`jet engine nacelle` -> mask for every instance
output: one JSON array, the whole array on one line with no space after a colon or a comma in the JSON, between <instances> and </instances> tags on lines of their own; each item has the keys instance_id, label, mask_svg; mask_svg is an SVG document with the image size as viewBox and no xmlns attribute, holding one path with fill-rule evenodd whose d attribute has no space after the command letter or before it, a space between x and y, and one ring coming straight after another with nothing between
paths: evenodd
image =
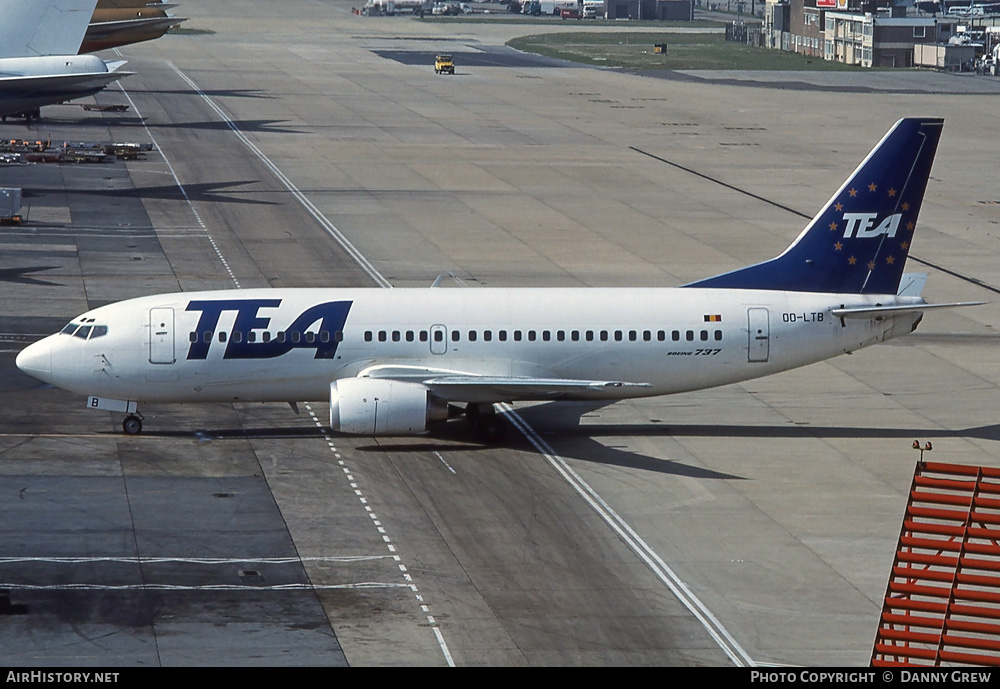
<instances>
[{"instance_id":1,"label":"jet engine nacelle","mask_svg":"<svg viewBox=\"0 0 1000 689\"><path fill-rule=\"evenodd\" d=\"M423 385L376 378L344 378L330 384L330 427L336 432L370 436L393 435L404 435L425 432L430 423L448 419L448 407L447 402L430 394Z\"/></svg>"}]
</instances>

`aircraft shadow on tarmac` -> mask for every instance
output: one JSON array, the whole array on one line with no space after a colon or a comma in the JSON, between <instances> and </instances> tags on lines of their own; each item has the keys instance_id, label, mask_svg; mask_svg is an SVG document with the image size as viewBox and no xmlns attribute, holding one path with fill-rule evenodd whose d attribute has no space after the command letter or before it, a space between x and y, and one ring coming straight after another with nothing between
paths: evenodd
<instances>
[{"instance_id":1,"label":"aircraft shadow on tarmac","mask_svg":"<svg viewBox=\"0 0 1000 689\"><path fill-rule=\"evenodd\" d=\"M197 96L204 95L213 97L236 98L272 99L280 97L278 95L258 89L225 89L201 90L200 94L190 89L179 89L175 90L167 89L160 90L154 89L129 89L129 93L133 95L142 94Z\"/></svg>"},{"instance_id":2,"label":"aircraft shadow on tarmac","mask_svg":"<svg viewBox=\"0 0 1000 689\"><path fill-rule=\"evenodd\" d=\"M30 276L29 274L58 268L60 266L28 266L28 267L0 269L0 282L16 283L20 284L44 286L60 286L61 283L52 282L38 279Z\"/></svg>"},{"instance_id":3,"label":"aircraft shadow on tarmac","mask_svg":"<svg viewBox=\"0 0 1000 689\"><path fill-rule=\"evenodd\" d=\"M122 127L139 127L153 129L161 128L174 130L181 129L208 131L228 131L234 127L245 133L266 133L299 134L306 133L299 129L293 129L282 126L287 120L254 119L225 121L219 120L214 120L190 122L151 122L135 116L120 118L115 124Z\"/></svg>"},{"instance_id":4,"label":"aircraft shadow on tarmac","mask_svg":"<svg viewBox=\"0 0 1000 689\"><path fill-rule=\"evenodd\" d=\"M83 189L73 190L72 194L101 197L176 200L183 201L264 205L280 205L280 202L250 197L270 192L270 190L234 189L244 185L257 184L259 180L242 180L244 181L195 183L185 184L182 191L176 184L137 187L122 189ZM57 196L66 194L65 190L55 188L34 187L23 190L22 198L37 198L49 195Z\"/></svg>"}]
</instances>

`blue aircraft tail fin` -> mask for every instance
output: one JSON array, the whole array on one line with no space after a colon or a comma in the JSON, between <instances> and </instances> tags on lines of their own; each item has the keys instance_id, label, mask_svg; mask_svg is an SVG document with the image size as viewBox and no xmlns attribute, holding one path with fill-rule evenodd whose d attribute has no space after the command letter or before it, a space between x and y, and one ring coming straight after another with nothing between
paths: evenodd
<instances>
[{"instance_id":1,"label":"blue aircraft tail fin","mask_svg":"<svg viewBox=\"0 0 1000 689\"><path fill-rule=\"evenodd\" d=\"M897 294L914 229L943 125L941 118L903 118L896 123L791 245L779 256L767 261L685 285L689 287L703 287L846 293Z\"/></svg>"}]
</instances>

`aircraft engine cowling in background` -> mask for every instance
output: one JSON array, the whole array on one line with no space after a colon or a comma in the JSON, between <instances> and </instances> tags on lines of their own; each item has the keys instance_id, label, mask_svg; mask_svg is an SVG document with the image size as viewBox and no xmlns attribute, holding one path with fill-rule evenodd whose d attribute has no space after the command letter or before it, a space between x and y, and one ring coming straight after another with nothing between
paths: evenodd
<instances>
[{"instance_id":1,"label":"aircraft engine cowling in background","mask_svg":"<svg viewBox=\"0 0 1000 689\"><path fill-rule=\"evenodd\" d=\"M415 434L425 432L430 423L447 420L448 416L447 401L434 396L422 385L391 380L370 378L345 378L332 382L330 386L330 427L336 432L370 436Z\"/></svg>"}]
</instances>

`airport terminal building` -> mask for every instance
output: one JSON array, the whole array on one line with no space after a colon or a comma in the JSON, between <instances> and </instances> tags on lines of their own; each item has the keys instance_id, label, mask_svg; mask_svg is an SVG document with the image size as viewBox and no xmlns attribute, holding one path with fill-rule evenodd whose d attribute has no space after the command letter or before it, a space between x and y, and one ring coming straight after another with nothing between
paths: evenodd
<instances>
[{"instance_id":1,"label":"airport terminal building","mask_svg":"<svg viewBox=\"0 0 1000 689\"><path fill-rule=\"evenodd\" d=\"M912 12L893 3L859 2L855 0L771 0L766 5L764 22L765 46L863 67L914 67L914 46L946 43L956 30L957 18Z\"/></svg>"}]
</instances>

